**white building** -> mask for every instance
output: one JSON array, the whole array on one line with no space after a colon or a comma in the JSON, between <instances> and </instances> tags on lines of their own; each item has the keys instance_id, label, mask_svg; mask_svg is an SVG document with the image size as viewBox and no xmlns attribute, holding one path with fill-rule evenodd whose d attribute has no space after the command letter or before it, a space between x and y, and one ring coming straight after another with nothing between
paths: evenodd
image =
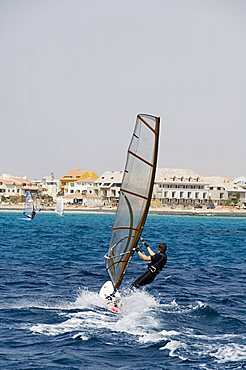
<instances>
[{"instance_id":1,"label":"white building","mask_svg":"<svg viewBox=\"0 0 246 370\"><path fill-rule=\"evenodd\" d=\"M123 171L106 171L94 182L97 184L99 195L101 196L103 201L105 205L109 204L115 206L118 202L120 190L120 189L123 177Z\"/></svg>"},{"instance_id":2,"label":"white building","mask_svg":"<svg viewBox=\"0 0 246 370\"><path fill-rule=\"evenodd\" d=\"M64 196L70 195L71 194L75 194L80 195L78 194L85 195L98 195L98 189L93 179L82 179L84 180L80 180L68 183L66 187L64 189Z\"/></svg>"},{"instance_id":3,"label":"white building","mask_svg":"<svg viewBox=\"0 0 246 370\"><path fill-rule=\"evenodd\" d=\"M14 197L20 197L25 196L25 192L30 190L33 194L37 194L38 190L38 188L35 184L35 183L29 180L25 177L17 177L7 174L3 174L0 178L0 197L3 196L7 198Z\"/></svg>"},{"instance_id":4,"label":"white building","mask_svg":"<svg viewBox=\"0 0 246 370\"><path fill-rule=\"evenodd\" d=\"M76 181L69 182L64 188L64 202L67 203L79 204L90 207L102 206L103 204L101 197L100 197L97 184L94 179L90 178L92 179L80 179Z\"/></svg>"},{"instance_id":5,"label":"white building","mask_svg":"<svg viewBox=\"0 0 246 370\"><path fill-rule=\"evenodd\" d=\"M232 178L216 177L205 177L200 175L189 169L157 168L152 197L152 205L159 206L180 206L205 206L209 204L222 205L227 201L232 194L238 194L240 201L246 198L246 190L241 187L234 184ZM99 193L100 194L105 204L116 205L118 202L121 184L123 177L123 171L105 171L96 181Z\"/></svg>"},{"instance_id":6,"label":"white building","mask_svg":"<svg viewBox=\"0 0 246 370\"><path fill-rule=\"evenodd\" d=\"M51 196L55 200L60 190L60 186L61 184L59 179L55 179L52 173L51 176L47 176L42 178L41 182L43 190L42 193Z\"/></svg>"},{"instance_id":7,"label":"white building","mask_svg":"<svg viewBox=\"0 0 246 370\"><path fill-rule=\"evenodd\" d=\"M239 203L245 201L246 193L246 186L245 189L241 186L238 185L235 181L235 179L228 177L223 177L213 176L211 177L204 177L205 181L208 182L209 186L208 185L209 191L209 200L213 201L215 204L220 205L224 205L227 200L231 197L234 196L238 197L239 201Z\"/></svg>"},{"instance_id":8,"label":"white building","mask_svg":"<svg viewBox=\"0 0 246 370\"><path fill-rule=\"evenodd\" d=\"M204 204L208 199L208 183L199 175L189 169L181 169L161 168L157 168L153 193L153 198L157 200L161 206L168 205L174 206L179 205L189 205Z\"/></svg>"}]
</instances>

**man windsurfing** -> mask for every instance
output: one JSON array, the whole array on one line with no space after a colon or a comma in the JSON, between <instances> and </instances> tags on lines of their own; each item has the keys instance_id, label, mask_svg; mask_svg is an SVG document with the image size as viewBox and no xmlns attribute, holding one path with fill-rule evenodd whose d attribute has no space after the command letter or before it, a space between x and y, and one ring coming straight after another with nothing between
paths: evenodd
<instances>
[{"instance_id":1,"label":"man windsurfing","mask_svg":"<svg viewBox=\"0 0 246 370\"><path fill-rule=\"evenodd\" d=\"M135 249L141 259L145 261L149 261L148 267L147 271L143 273L140 277L135 280L132 285L131 288L138 288L144 286L153 282L162 269L163 269L167 262L167 257L166 253L167 247L166 243L160 243L158 246L158 253L155 253L145 241L144 242L143 240L142 245L146 247L148 254L149 252L149 257L142 252L140 246Z\"/></svg>"}]
</instances>

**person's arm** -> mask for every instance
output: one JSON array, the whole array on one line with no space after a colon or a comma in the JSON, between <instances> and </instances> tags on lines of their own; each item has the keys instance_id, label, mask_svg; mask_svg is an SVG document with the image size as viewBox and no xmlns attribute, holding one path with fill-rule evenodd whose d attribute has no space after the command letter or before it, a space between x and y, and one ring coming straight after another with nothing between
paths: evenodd
<instances>
[{"instance_id":1,"label":"person's arm","mask_svg":"<svg viewBox=\"0 0 246 370\"><path fill-rule=\"evenodd\" d=\"M144 246L145 246L150 256L154 256L155 254L155 253L146 242L144 242Z\"/></svg>"},{"instance_id":2,"label":"person's arm","mask_svg":"<svg viewBox=\"0 0 246 370\"><path fill-rule=\"evenodd\" d=\"M137 251L139 257L143 260L147 261L151 261L151 257L149 256L147 256L143 253L141 251Z\"/></svg>"}]
</instances>

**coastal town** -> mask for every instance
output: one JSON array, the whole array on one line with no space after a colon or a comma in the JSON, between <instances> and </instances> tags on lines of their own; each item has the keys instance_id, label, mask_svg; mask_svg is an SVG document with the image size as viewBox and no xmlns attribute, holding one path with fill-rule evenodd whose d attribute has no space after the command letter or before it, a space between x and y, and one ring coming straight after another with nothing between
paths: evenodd
<instances>
[{"instance_id":1,"label":"coastal town","mask_svg":"<svg viewBox=\"0 0 246 370\"><path fill-rule=\"evenodd\" d=\"M123 171L107 171L99 176L92 170L71 169L59 179L55 178L53 173L40 179L29 180L26 176L19 177L8 174L2 174L0 177L0 210L22 209L25 199L26 190L31 192L34 200L39 201L42 210L50 210L54 209L57 197L62 197L65 209L70 210L91 210L95 209L104 210L115 210L117 206L119 197L120 189L123 177ZM209 212L236 212L246 213L246 177L242 176L237 178L229 177L211 176L209 177L200 175L189 169L157 168L151 202L150 211L155 212Z\"/></svg>"}]
</instances>

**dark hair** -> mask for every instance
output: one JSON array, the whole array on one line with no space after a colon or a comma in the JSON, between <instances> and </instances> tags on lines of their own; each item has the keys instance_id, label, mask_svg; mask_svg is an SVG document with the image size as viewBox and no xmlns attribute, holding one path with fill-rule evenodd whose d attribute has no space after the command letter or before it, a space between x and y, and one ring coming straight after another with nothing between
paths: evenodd
<instances>
[{"instance_id":1,"label":"dark hair","mask_svg":"<svg viewBox=\"0 0 246 370\"><path fill-rule=\"evenodd\" d=\"M167 249L167 247L166 243L160 243L158 247L159 252L165 253Z\"/></svg>"}]
</instances>

